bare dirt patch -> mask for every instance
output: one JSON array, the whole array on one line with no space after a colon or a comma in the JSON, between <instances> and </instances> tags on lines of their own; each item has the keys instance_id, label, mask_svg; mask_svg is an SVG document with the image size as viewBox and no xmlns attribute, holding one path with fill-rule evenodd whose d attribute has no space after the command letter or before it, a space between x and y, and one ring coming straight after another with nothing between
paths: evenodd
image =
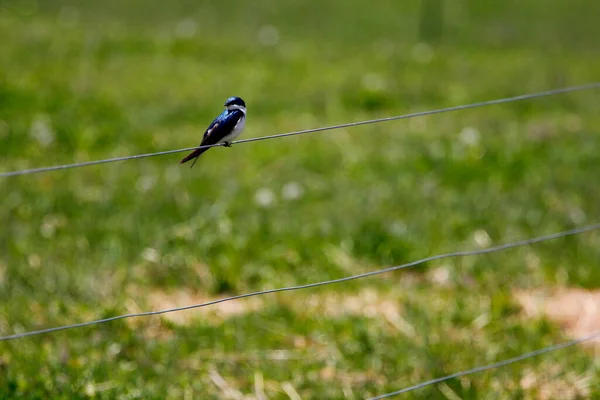
<instances>
[{"instance_id":1,"label":"bare dirt patch","mask_svg":"<svg viewBox=\"0 0 600 400\"><path fill-rule=\"evenodd\" d=\"M557 323L563 327L569 336L577 338L590 335L600 330L600 290L591 290L563 288L551 291L545 290L523 291L515 292L515 297L522 306L524 314L530 318L538 318L543 316ZM600 350L600 338L586 343Z\"/></svg>"},{"instance_id":2,"label":"bare dirt patch","mask_svg":"<svg viewBox=\"0 0 600 400\"><path fill-rule=\"evenodd\" d=\"M162 317L177 324L186 325L197 319L206 319L212 322L219 323L226 319L236 316L259 310L263 307L264 302L258 298L250 298L237 301L228 301L204 307L200 310L187 310L162 314ZM202 293L185 289L170 291L156 290L148 291L145 300L153 310L163 310L205 303L220 299L220 297L215 298Z\"/></svg>"},{"instance_id":3,"label":"bare dirt patch","mask_svg":"<svg viewBox=\"0 0 600 400\"><path fill-rule=\"evenodd\" d=\"M414 328L402 318L402 310L401 303L397 297L389 294L380 293L373 289L367 288L357 293L347 294L343 293L311 294L288 294L284 296L268 296L249 298L219 303L197 309L193 309L163 314L161 318L180 325L187 325L196 320L201 319L217 324L233 317L259 311L270 304L276 303L291 309L300 314L310 314L333 318L350 315L368 318L382 318L388 322L394 327L409 336L414 336ZM127 312L134 313L150 310L162 310L204 303L218 300L226 296L216 297L186 289L167 291L161 289L145 290L133 287L129 289L130 299L126 304Z\"/></svg>"}]
</instances>

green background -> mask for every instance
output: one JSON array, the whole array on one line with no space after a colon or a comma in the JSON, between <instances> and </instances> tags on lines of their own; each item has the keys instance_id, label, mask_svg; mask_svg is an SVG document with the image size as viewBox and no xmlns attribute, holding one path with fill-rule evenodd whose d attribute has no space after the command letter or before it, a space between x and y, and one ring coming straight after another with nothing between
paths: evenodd
<instances>
[{"instance_id":1,"label":"green background","mask_svg":"<svg viewBox=\"0 0 600 400\"><path fill-rule=\"evenodd\" d=\"M242 293L347 276L450 251L471 249L550 233L599 221L600 90L591 90L533 100L209 150L192 169L179 165L179 154L34 175L0 179L0 336L139 311L181 306ZM249 106L245 138L427 110L597 81L600 64L598 48L600 3L592 0L466 1L238 1L0 1L0 170L7 171L195 146L227 97L240 95ZM316 289L273 295L160 317L140 318L0 343L0 398L262 398L357 399L389 392L435 377L503 359L566 339L562 326L541 317L526 318L515 296L516 291L598 287L600 234L595 232L484 256L445 260L386 275ZM600 366L591 349L579 347L412 392L403 398L571 398L600 396Z\"/></svg>"}]
</instances>

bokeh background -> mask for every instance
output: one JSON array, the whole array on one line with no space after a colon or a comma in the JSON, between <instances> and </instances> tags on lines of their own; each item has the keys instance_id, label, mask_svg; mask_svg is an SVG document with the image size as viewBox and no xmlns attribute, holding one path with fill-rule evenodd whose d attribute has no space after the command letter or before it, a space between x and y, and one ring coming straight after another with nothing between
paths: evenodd
<instances>
[{"instance_id":1,"label":"bokeh background","mask_svg":"<svg viewBox=\"0 0 600 400\"><path fill-rule=\"evenodd\" d=\"M600 91L591 90L533 100L209 150L192 169L178 164L181 154L41 174L0 179L0 336L128 313L192 304L241 293L348 276L449 251L478 248L599 222ZM592 0L394 1L335 0L323 1L80 1L0 0L0 164L7 171L194 146L227 97L242 96L249 107L245 138L407 113L592 82L599 79L600 2ZM357 399L392 391L432 378L521 354L577 335L577 320L600 321L582 303L594 298L600 277L600 233L591 233L479 257L449 259L394 273L332 286L236 301L209 308L124 321L0 343L0 398L104 398ZM456 379L407 394L403 398L590 398L600 396L600 366L593 345L550 354L493 371Z\"/></svg>"}]
</instances>

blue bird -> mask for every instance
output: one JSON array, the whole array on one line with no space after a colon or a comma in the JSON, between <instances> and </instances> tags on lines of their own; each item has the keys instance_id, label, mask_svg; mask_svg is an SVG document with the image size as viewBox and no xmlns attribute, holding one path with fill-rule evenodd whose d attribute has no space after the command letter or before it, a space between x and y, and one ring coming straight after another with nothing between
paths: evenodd
<instances>
[{"instance_id":1,"label":"blue bird","mask_svg":"<svg viewBox=\"0 0 600 400\"><path fill-rule=\"evenodd\" d=\"M222 143L227 147L230 147L233 140L239 136L244 128L246 119L246 106L244 101L238 97L229 97L224 105L226 108L218 117L214 119L205 132L202 140L200 146ZM190 168L193 167L200 155L210 148L196 149L179 162L182 164L193 159L195 159Z\"/></svg>"}]
</instances>

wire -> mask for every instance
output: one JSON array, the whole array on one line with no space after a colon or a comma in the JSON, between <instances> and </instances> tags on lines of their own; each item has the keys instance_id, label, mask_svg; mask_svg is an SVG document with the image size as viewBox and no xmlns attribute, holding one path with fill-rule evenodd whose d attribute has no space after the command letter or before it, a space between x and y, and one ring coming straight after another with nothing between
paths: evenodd
<instances>
[{"instance_id":1,"label":"wire","mask_svg":"<svg viewBox=\"0 0 600 400\"><path fill-rule=\"evenodd\" d=\"M205 307L229 301L245 298L281 292L292 291L345 282L407 268L436 260L448 258L486 254L513 248L537 243L600 229L600 223L547 235L504 244L488 248L465 251L460 251L431 256L426 258L400 265L347 277L307 284L248 293L197 304L156 311L152 311L126 314L102 319L44 329L26 332L0 337L0 341L11 340L69 329L89 326L129 318L150 316Z\"/></svg>"},{"instance_id":2,"label":"wire","mask_svg":"<svg viewBox=\"0 0 600 400\"><path fill-rule=\"evenodd\" d=\"M496 368L504 366L540 355L558 350L586 342L600 337L600 331L584 337L550 346L530 352L498 362L491 364L470 369L427 381L393 392L381 395L368 399L369 400L378 400L409 392L415 390L451 379Z\"/></svg>"},{"instance_id":3,"label":"wire","mask_svg":"<svg viewBox=\"0 0 600 400\"><path fill-rule=\"evenodd\" d=\"M240 140L232 142L232 144L248 143L258 141L299 135L309 133L325 131L403 119L468 109L536 98L570 92L596 88L600 88L600 82L595 82L582 85L556 89L510 97L468 104L433 110L425 111L402 115L349 123L272 135ZM222 143L217 144L200 146L143 154L133 155L100 160L53 166L22 170L5 172L0 173L0 177L9 177L21 175L25 175L82 167L130 160L171 154L199 149L215 147L225 145Z\"/></svg>"}]
</instances>

